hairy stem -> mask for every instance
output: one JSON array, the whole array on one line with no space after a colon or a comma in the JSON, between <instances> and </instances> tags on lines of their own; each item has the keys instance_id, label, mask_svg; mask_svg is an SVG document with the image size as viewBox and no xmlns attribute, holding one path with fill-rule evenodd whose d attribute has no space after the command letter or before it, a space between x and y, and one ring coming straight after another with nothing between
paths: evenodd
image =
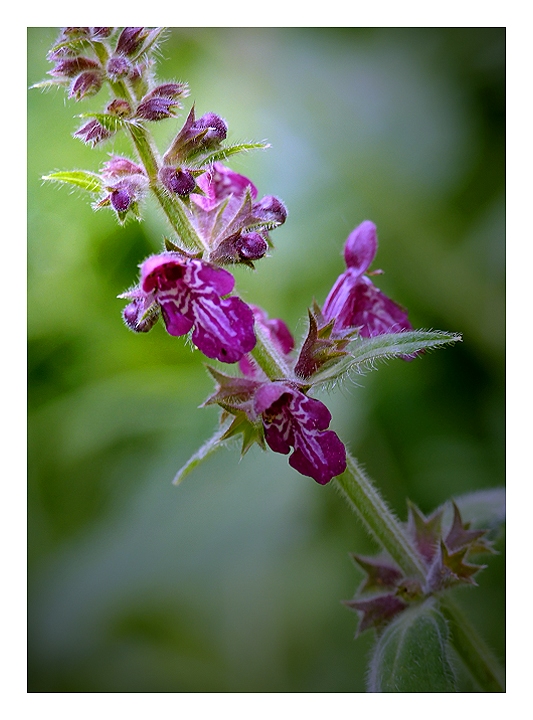
<instances>
[{"instance_id":1,"label":"hairy stem","mask_svg":"<svg viewBox=\"0 0 533 720\"><path fill-rule=\"evenodd\" d=\"M424 581L426 573L425 565L407 537L399 522L387 506L376 488L351 455L347 452L347 470L332 481L345 497L351 507L363 522L366 528L377 541L392 557L406 576L419 578Z\"/></svg>"}]
</instances>

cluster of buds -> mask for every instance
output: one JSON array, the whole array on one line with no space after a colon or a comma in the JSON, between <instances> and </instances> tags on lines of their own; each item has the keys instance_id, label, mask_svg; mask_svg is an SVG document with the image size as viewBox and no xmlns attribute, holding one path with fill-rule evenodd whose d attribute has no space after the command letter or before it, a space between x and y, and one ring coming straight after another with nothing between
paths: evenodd
<instances>
[{"instance_id":1,"label":"cluster of buds","mask_svg":"<svg viewBox=\"0 0 533 720\"><path fill-rule=\"evenodd\" d=\"M352 554L352 558L358 568L364 572L365 577L353 598L343 603L360 615L358 634L372 627L380 633L391 620L410 607L442 592L451 587L462 585L477 585L474 576L487 566L470 562L473 556L495 552L491 541L486 538L488 530L472 530L469 523L464 523L457 505L452 502L453 518L446 528L444 521L446 506L440 507L427 518L414 504L410 503L406 530L427 569L424 581L410 577L406 577L392 561L385 557L368 557Z\"/></svg>"}]
</instances>

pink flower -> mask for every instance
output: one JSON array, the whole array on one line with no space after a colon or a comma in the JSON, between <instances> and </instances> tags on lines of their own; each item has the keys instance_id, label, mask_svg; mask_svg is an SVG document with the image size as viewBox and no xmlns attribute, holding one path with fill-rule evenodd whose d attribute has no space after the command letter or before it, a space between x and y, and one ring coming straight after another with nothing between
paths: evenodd
<instances>
[{"instance_id":1,"label":"pink flower","mask_svg":"<svg viewBox=\"0 0 533 720\"><path fill-rule=\"evenodd\" d=\"M143 331L143 324L154 312L154 307L160 309L167 331L174 336L184 335L193 330L192 341L206 356L228 363L237 362L255 346L254 317L250 308L236 296L225 297L233 290L235 282L233 276L225 270L200 260L169 252L149 257L141 265L140 285L122 296L133 300L122 313L126 324L133 330Z\"/></svg>"},{"instance_id":2,"label":"pink flower","mask_svg":"<svg viewBox=\"0 0 533 720\"><path fill-rule=\"evenodd\" d=\"M288 454L293 447L293 452L289 459L289 464L301 474L311 477L320 484L325 484L346 470L346 452L343 444L336 433L327 429L331 420L331 414L325 405L319 401L311 398L287 383L279 382L263 383L255 392L254 401L254 411L261 416L267 444L275 453Z\"/></svg>"},{"instance_id":3,"label":"pink flower","mask_svg":"<svg viewBox=\"0 0 533 720\"><path fill-rule=\"evenodd\" d=\"M398 332L412 329L406 310L383 294L365 274L377 253L377 241L376 226L370 221L365 221L352 231L345 244L344 253L347 269L337 280L324 302L322 313L327 321L335 320L334 333L351 328L359 328L361 337L371 337L381 334Z\"/></svg>"}]
</instances>

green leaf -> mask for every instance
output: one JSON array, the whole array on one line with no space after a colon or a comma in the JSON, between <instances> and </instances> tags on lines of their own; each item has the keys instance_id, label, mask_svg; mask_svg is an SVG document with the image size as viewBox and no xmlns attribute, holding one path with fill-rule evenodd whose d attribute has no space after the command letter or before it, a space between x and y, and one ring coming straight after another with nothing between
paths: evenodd
<instances>
[{"instance_id":1,"label":"green leaf","mask_svg":"<svg viewBox=\"0 0 533 720\"><path fill-rule=\"evenodd\" d=\"M395 333L383 334L368 338L358 337L349 344L349 354L337 362L327 366L312 376L309 380L310 384L315 385L333 380L351 371L362 372L366 369L373 369L376 361L413 355L422 351L439 347L462 340L461 335L442 331L434 331L417 330Z\"/></svg>"},{"instance_id":2,"label":"green leaf","mask_svg":"<svg viewBox=\"0 0 533 720\"><path fill-rule=\"evenodd\" d=\"M225 436L232 423L232 417L224 421L217 430L189 459L180 469L176 474L173 481L173 485L179 485L189 473L206 459L220 447L224 444Z\"/></svg>"},{"instance_id":3,"label":"green leaf","mask_svg":"<svg viewBox=\"0 0 533 720\"><path fill-rule=\"evenodd\" d=\"M456 692L454 674L448 658L448 630L446 622L441 613L435 608L434 601L431 600L407 610L390 623L378 639L374 650L367 682L369 692L404 692L409 693Z\"/></svg>"},{"instance_id":4,"label":"green leaf","mask_svg":"<svg viewBox=\"0 0 533 720\"><path fill-rule=\"evenodd\" d=\"M209 165L215 162L220 162L225 160L229 157L238 153L254 149L267 149L271 146L265 142L260 142L256 143L241 143L214 151L203 157L197 164L201 166Z\"/></svg>"},{"instance_id":5,"label":"green leaf","mask_svg":"<svg viewBox=\"0 0 533 720\"><path fill-rule=\"evenodd\" d=\"M103 184L101 178L97 175L87 171L76 170L72 171L63 171L52 173L42 177L42 180L62 183L76 186L92 193L100 193L103 189Z\"/></svg>"}]
</instances>

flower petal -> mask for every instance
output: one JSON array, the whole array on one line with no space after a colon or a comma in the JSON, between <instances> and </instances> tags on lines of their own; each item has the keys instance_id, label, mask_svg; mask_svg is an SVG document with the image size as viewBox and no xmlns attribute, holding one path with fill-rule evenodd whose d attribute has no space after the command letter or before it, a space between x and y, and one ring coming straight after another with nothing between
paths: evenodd
<instances>
[{"instance_id":1,"label":"flower petal","mask_svg":"<svg viewBox=\"0 0 533 720\"><path fill-rule=\"evenodd\" d=\"M377 250L377 232L375 224L368 220L363 222L350 233L344 247L344 256L347 267L359 274L363 274L368 269L376 254Z\"/></svg>"},{"instance_id":2,"label":"flower petal","mask_svg":"<svg viewBox=\"0 0 533 720\"><path fill-rule=\"evenodd\" d=\"M255 346L256 340L253 328L254 324L254 319L252 311L243 301L236 297L230 297L222 300L215 292L197 296L192 304L192 310L195 322L195 328L192 338L194 344L208 357L217 359L223 362L230 363L238 362L244 354L251 351Z\"/></svg>"}]
</instances>

